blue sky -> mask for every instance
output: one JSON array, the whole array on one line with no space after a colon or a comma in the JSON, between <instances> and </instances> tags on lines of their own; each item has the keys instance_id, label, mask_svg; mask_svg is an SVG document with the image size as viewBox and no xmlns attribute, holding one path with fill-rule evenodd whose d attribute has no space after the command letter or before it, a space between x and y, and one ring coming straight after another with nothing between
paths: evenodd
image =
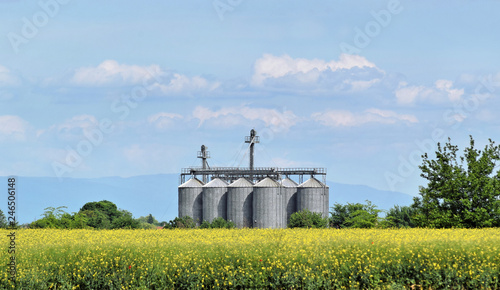
<instances>
[{"instance_id":1,"label":"blue sky","mask_svg":"<svg viewBox=\"0 0 500 290\"><path fill-rule=\"evenodd\" d=\"M204 143L212 154L211 166L246 166L243 141L251 128L257 129L262 141L256 148L256 166L303 167L326 167L330 181L364 185L416 195L423 181L419 176L420 153L434 151L437 143L449 138L464 149L471 134L481 148L489 138L498 141L500 124L496 114L500 104L500 72L499 1L260 1L256 0L176 1L110 1L104 2L67 0L11 1L0 2L0 158L0 175L80 177L127 176L179 172L181 168L199 164L195 154Z\"/></svg>"}]
</instances>

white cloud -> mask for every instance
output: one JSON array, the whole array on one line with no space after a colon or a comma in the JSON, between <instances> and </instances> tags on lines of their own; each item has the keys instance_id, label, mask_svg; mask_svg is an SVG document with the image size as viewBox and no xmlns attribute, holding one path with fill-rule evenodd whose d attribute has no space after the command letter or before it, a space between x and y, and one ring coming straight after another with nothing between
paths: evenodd
<instances>
[{"instance_id":1,"label":"white cloud","mask_svg":"<svg viewBox=\"0 0 500 290\"><path fill-rule=\"evenodd\" d=\"M89 67L77 69L72 79L72 83L79 85L97 86L110 85L130 85L141 84L150 80L150 79L157 78L164 74L158 65L143 66L120 64L114 60L107 60L95 67Z\"/></svg>"},{"instance_id":2,"label":"white cloud","mask_svg":"<svg viewBox=\"0 0 500 290\"><path fill-rule=\"evenodd\" d=\"M447 101L456 102L460 101L464 93L464 89L459 89L453 88L453 82L449 80L437 80L433 87L417 86L410 86L405 82L401 82L398 88L395 92L395 95L399 104L406 105L411 105L419 101L435 103L439 103Z\"/></svg>"},{"instance_id":3,"label":"white cloud","mask_svg":"<svg viewBox=\"0 0 500 290\"><path fill-rule=\"evenodd\" d=\"M18 116L10 115L4 115L0 117L0 141L22 141L26 139L27 132L29 128L29 123L23 119Z\"/></svg>"},{"instance_id":4,"label":"white cloud","mask_svg":"<svg viewBox=\"0 0 500 290\"><path fill-rule=\"evenodd\" d=\"M12 75L9 69L5 67L0 65L0 86L14 86L20 84L20 83L19 79Z\"/></svg>"},{"instance_id":5,"label":"white cloud","mask_svg":"<svg viewBox=\"0 0 500 290\"><path fill-rule=\"evenodd\" d=\"M204 78L199 76L190 77L176 73L175 73L171 79L169 80L167 84L159 83L155 83L152 87L160 90L164 94L172 94L186 92L213 91L220 86L220 82L211 82Z\"/></svg>"},{"instance_id":6,"label":"white cloud","mask_svg":"<svg viewBox=\"0 0 500 290\"><path fill-rule=\"evenodd\" d=\"M393 111L376 109L377 108L370 108L361 113L355 113L344 110L331 110L323 112L312 113L312 119L326 126L335 127L351 127L360 126L368 123L372 123L393 124L398 122L417 123L418 119L414 115L400 114Z\"/></svg>"},{"instance_id":7,"label":"white cloud","mask_svg":"<svg viewBox=\"0 0 500 290\"><path fill-rule=\"evenodd\" d=\"M248 124L248 121L259 121L264 122L266 126L281 130L287 131L291 127L296 124L298 117L291 111L286 111L280 112L274 109L260 108L251 108L246 106L238 107L226 107L214 111L205 107L197 106L193 112L193 118L199 119L199 126L210 120L222 126L227 127L244 124Z\"/></svg>"},{"instance_id":8,"label":"white cloud","mask_svg":"<svg viewBox=\"0 0 500 290\"><path fill-rule=\"evenodd\" d=\"M377 78L376 79L368 80L367 81L361 80L353 80L349 79L344 81L345 84L347 84L351 85L351 90L354 91L362 91L367 89L380 82L382 80Z\"/></svg>"},{"instance_id":9,"label":"white cloud","mask_svg":"<svg viewBox=\"0 0 500 290\"><path fill-rule=\"evenodd\" d=\"M183 119L183 116L179 114L171 113L162 112L155 114L148 117L148 123L161 130L166 129L172 126L175 120Z\"/></svg>"},{"instance_id":10,"label":"white cloud","mask_svg":"<svg viewBox=\"0 0 500 290\"><path fill-rule=\"evenodd\" d=\"M137 85L142 86L147 90L162 95L182 94L203 93L212 91L216 89L220 86L220 82L210 81L200 76L194 76L192 77L177 73L162 70L158 65L142 66L121 64L114 60L107 60L95 67L87 67L77 69L71 80L72 84L87 86L109 86ZM53 82L53 80L46 80L47 84Z\"/></svg>"},{"instance_id":11,"label":"white cloud","mask_svg":"<svg viewBox=\"0 0 500 290\"><path fill-rule=\"evenodd\" d=\"M376 68L375 64L371 63L362 56L345 54L340 55L339 61L328 61L316 59L293 58L287 55L280 56L276 56L269 54L265 54L264 56L256 61L254 68L253 83L256 85L260 85L267 79L275 79L293 75L296 76L297 80L304 83L317 82L323 72L334 72L342 69L363 68Z\"/></svg>"},{"instance_id":12,"label":"white cloud","mask_svg":"<svg viewBox=\"0 0 500 290\"><path fill-rule=\"evenodd\" d=\"M55 134L59 139L70 141L74 141L78 139L85 138L86 135L91 134L91 131L98 127L99 123L96 117L91 115L84 114L75 116L70 119L66 120L62 123L51 126L48 130L44 131L38 131L36 136L41 136L45 134Z\"/></svg>"}]
</instances>

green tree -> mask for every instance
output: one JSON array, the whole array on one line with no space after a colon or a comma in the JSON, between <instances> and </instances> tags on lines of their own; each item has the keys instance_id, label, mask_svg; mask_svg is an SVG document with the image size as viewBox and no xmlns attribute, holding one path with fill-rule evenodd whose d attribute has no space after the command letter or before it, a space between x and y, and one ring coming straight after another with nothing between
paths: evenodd
<instances>
[{"instance_id":1,"label":"green tree","mask_svg":"<svg viewBox=\"0 0 500 290\"><path fill-rule=\"evenodd\" d=\"M147 221L146 222L150 224L154 224L154 216L153 218L152 214L149 214L147 218Z\"/></svg>"},{"instance_id":2,"label":"green tree","mask_svg":"<svg viewBox=\"0 0 500 290\"><path fill-rule=\"evenodd\" d=\"M330 226L334 228L370 228L374 227L378 225L378 215L381 211L373 204L370 201L366 200L366 204L354 203L347 203L346 205L342 205L337 203L331 208Z\"/></svg>"},{"instance_id":3,"label":"green tree","mask_svg":"<svg viewBox=\"0 0 500 290\"><path fill-rule=\"evenodd\" d=\"M230 229L231 228L235 228L235 224L233 222L225 220L224 218L220 217L218 217L213 220L210 225L210 228L226 228Z\"/></svg>"},{"instance_id":4,"label":"green tree","mask_svg":"<svg viewBox=\"0 0 500 290\"><path fill-rule=\"evenodd\" d=\"M454 227L463 228L476 228L500 226L500 171L495 171L496 164L500 159L500 146L496 145L491 139L482 151L475 148L472 136L470 136L470 147L465 148L463 156L457 156L458 146L452 145L450 138L443 147L439 142L435 159L430 159L426 152L423 156L423 164L419 167L422 171L421 176L429 182L426 187L420 187L419 193L422 197L416 197L412 206L417 212L414 218L418 227L447 228Z\"/></svg>"},{"instance_id":5,"label":"green tree","mask_svg":"<svg viewBox=\"0 0 500 290\"><path fill-rule=\"evenodd\" d=\"M8 225L7 220L3 212L3 211L0 210L0 228L6 228Z\"/></svg>"},{"instance_id":6,"label":"green tree","mask_svg":"<svg viewBox=\"0 0 500 290\"><path fill-rule=\"evenodd\" d=\"M125 210L121 210L121 216L118 217L113 220L111 224L111 228L115 229L122 228L129 228L131 229L140 228L140 222L137 220L133 218L132 213L129 213L131 212Z\"/></svg>"},{"instance_id":7,"label":"green tree","mask_svg":"<svg viewBox=\"0 0 500 290\"><path fill-rule=\"evenodd\" d=\"M415 215L416 211L415 209L409 206L401 206L396 205L387 212L385 218L381 223L381 226L385 228L412 228L416 226L413 216Z\"/></svg>"},{"instance_id":8,"label":"green tree","mask_svg":"<svg viewBox=\"0 0 500 290\"><path fill-rule=\"evenodd\" d=\"M288 226L290 228L326 228L328 224L328 219L323 217L321 213L312 212L306 209L307 210L302 210L294 213L290 216L290 220Z\"/></svg>"},{"instance_id":9,"label":"green tree","mask_svg":"<svg viewBox=\"0 0 500 290\"><path fill-rule=\"evenodd\" d=\"M185 216L181 218L177 217L173 220L172 219L166 227L167 228L195 228L196 226L196 224L194 220L189 216Z\"/></svg>"},{"instance_id":10,"label":"green tree","mask_svg":"<svg viewBox=\"0 0 500 290\"><path fill-rule=\"evenodd\" d=\"M116 218L120 217L122 214L114 203L106 200L101 200L103 201L95 202L89 202L84 205L80 210L80 212L89 210L90 211L99 211L106 215L109 221L113 221Z\"/></svg>"},{"instance_id":11,"label":"green tree","mask_svg":"<svg viewBox=\"0 0 500 290\"><path fill-rule=\"evenodd\" d=\"M106 214L101 211L97 209L95 210L87 210L81 211L78 213L84 214L87 218L87 225L90 227L98 229L107 229L111 228L111 222Z\"/></svg>"}]
</instances>

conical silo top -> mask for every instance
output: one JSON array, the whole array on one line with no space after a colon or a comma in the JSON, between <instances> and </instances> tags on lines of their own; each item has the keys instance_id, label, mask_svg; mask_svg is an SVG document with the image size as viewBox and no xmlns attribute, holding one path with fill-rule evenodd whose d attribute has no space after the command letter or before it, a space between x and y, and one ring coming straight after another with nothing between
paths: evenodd
<instances>
[{"instance_id":1,"label":"conical silo top","mask_svg":"<svg viewBox=\"0 0 500 290\"><path fill-rule=\"evenodd\" d=\"M268 177L266 177L266 178L262 180L253 186L256 187L280 187L280 184L274 180Z\"/></svg>"},{"instance_id":2,"label":"conical silo top","mask_svg":"<svg viewBox=\"0 0 500 290\"><path fill-rule=\"evenodd\" d=\"M229 187L253 187L253 184L249 181L246 179L242 177L243 178L240 178L231 184L227 186Z\"/></svg>"},{"instance_id":3,"label":"conical silo top","mask_svg":"<svg viewBox=\"0 0 500 290\"><path fill-rule=\"evenodd\" d=\"M285 187L296 187L299 185L296 182L291 179L287 177L288 178L286 178L281 181L281 185Z\"/></svg>"},{"instance_id":4,"label":"conical silo top","mask_svg":"<svg viewBox=\"0 0 500 290\"><path fill-rule=\"evenodd\" d=\"M204 187L211 187L215 188L226 187L229 185L226 182L218 178L214 178L216 179L213 179L208 183L203 186Z\"/></svg>"},{"instance_id":5,"label":"conical silo top","mask_svg":"<svg viewBox=\"0 0 500 290\"><path fill-rule=\"evenodd\" d=\"M202 187L204 185L203 182L195 178L192 178L187 181L179 186L179 188L186 188L191 187L189 188L196 187Z\"/></svg>"},{"instance_id":6,"label":"conical silo top","mask_svg":"<svg viewBox=\"0 0 500 290\"><path fill-rule=\"evenodd\" d=\"M313 177L311 177L311 178L298 186L298 187L303 188L322 188L327 186L315 178Z\"/></svg>"}]
</instances>

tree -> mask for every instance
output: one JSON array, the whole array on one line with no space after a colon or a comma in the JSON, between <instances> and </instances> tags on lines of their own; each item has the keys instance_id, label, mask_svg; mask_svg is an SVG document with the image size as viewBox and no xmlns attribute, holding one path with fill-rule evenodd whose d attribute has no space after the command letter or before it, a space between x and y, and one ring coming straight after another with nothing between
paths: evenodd
<instances>
[{"instance_id":1,"label":"tree","mask_svg":"<svg viewBox=\"0 0 500 290\"><path fill-rule=\"evenodd\" d=\"M89 210L90 211L99 211L106 215L109 221L110 220L111 221L121 216L122 214L114 203L106 200L101 200L103 201L95 202L89 202L84 205L80 210L80 212Z\"/></svg>"},{"instance_id":2,"label":"tree","mask_svg":"<svg viewBox=\"0 0 500 290\"><path fill-rule=\"evenodd\" d=\"M121 214L122 215L118 217L113 220L111 224L111 228L115 229L122 228L130 228L128 229L140 228L140 222L137 220L133 218L132 214L128 211L124 210L120 210Z\"/></svg>"},{"instance_id":3,"label":"tree","mask_svg":"<svg viewBox=\"0 0 500 290\"><path fill-rule=\"evenodd\" d=\"M177 217L173 220L169 221L169 224L165 227L170 229L175 228L195 228L196 226L196 222L189 216L185 216L181 218L179 217Z\"/></svg>"},{"instance_id":4,"label":"tree","mask_svg":"<svg viewBox=\"0 0 500 290\"><path fill-rule=\"evenodd\" d=\"M366 200L366 204L354 203L347 203L347 205L343 205L336 203L332 208L330 220L330 226L334 228L371 228L376 226L378 222L378 215L381 211L374 205L370 201Z\"/></svg>"},{"instance_id":5,"label":"tree","mask_svg":"<svg viewBox=\"0 0 500 290\"><path fill-rule=\"evenodd\" d=\"M396 205L387 212L385 218L381 223L381 226L385 228L411 228L415 227L415 222L413 218L417 210L409 206L401 206Z\"/></svg>"},{"instance_id":6,"label":"tree","mask_svg":"<svg viewBox=\"0 0 500 290\"><path fill-rule=\"evenodd\" d=\"M470 147L465 148L463 156L457 157L458 146L452 145L450 138L443 147L439 142L435 159L430 159L426 152L423 156L423 163L419 167L422 171L421 176L429 182L426 187L421 186L419 190L420 197L416 197L412 206L416 211L414 218L418 227L447 228L453 227L462 228L476 228L500 226L500 171L495 171L496 164L500 159L500 146L496 145L491 139L482 151L475 148L472 136L470 136Z\"/></svg>"},{"instance_id":7,"label":"tree","mask_svg":"<svg viewBox=\"0 0 500 290\"><path fill-rule=\"evenodd\" d=\"M146 222L150 224L153 224L154 222L154 216L153 218L152 214L150 214L147 216L147 220Z\"/></svg>"},{"instance_id":8,"label":"tree","mask_svg":"<svg viewBox=\"0 0 500 290\"><path fill-rule=\"evenodd\" d=\"M3 211L0 210L0 228L7 228L8 224L5 216L3 212Z\"/></svg>"},{"instance_id":9,"label":"tree","mask_svg":"<svg viewBox=\"0 0 500 290\"><path fill-rule=\"evenodd\" d=\"M232 221L228 221L221 217L216 217L218 218L213 219L210 225L210 228L229 228L227 229L235 228L235 225Z\"/></svg>"},{"instance_id":10,"label":"tree","mask_svg":"<svg viewBox=\"0 0 500 290\"><path fill-rule=\"evenodd\" d=\"M328 219L323 217L321 213L312 212L306 209L307 210L303 210L293 213L290 217L288 228L294 228L298 227L301 228L326 228L328 224Z\"/></svg>"}]
</instances>

